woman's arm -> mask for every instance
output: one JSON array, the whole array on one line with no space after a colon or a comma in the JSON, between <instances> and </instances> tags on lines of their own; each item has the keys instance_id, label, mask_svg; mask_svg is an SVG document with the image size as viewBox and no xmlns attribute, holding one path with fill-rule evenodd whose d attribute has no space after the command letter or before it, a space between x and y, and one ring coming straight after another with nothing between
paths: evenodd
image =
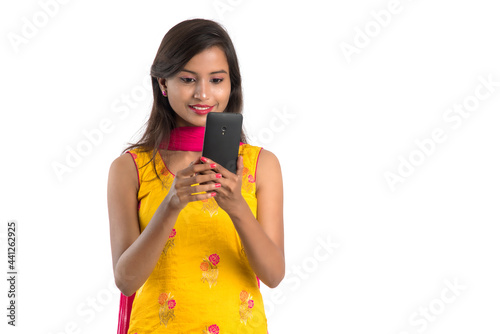
<instances>
[{"instance_id":1,"label":"woman's arm","mask_svg":"<svg viewBox=\"0 0 500 334\"><path fill-rule=\"evenodd\" d=\"M271 288L278 286L285 274L283 212L283 185L280 165L278 160L274 154L262 149L258 162L256 176L256 193L258 206L256 219L245 200L241 196L241 183L243 163L241 157L238 163L238 181L233 180L221 181L222 188L215 190L219 193L215 198L219 204L230 216L243 244L249 262L255 273L264 284ZM220 170L223 175L230 175L221 169Z\"/></svg>"},{"instance_id":2,"label":"woman's arm","mask_svg":"<svg viewBox=\"0 0 500 334\"><path fill-rule=\"evenodd\" d=\"M175 212L168 214L163 201L145 230L141 235L138 219L137 209L138 205L137 197L138 187L137 171L132 157L128 154L124 154L116 159L111 165L108 180L108 210L110 226L111 245L115 282L120 291L127 296L132 295L146 280L154 269L168 237L175 223Z\"/></svg>"},{"instance_id":3,"label":"woman's arm","mask_svg":"<svg viewBox=\"0 0 500 334\"><path fill-rule=\"evenodd\" d=\"M191 193L209 191L215 189L215 183L202 184L215 178L215 174L194 176L196 172L207 171L211 167L203 164L192 164L187 168L178 172L169 192L156 211L144 231L140 233L137 210L138 203L137 198L138 186L137 171L132 157L128 154L124 154L116 159L111 165L108 180L108 208L113 266L116 285L124 295L129 296L142 286L154 269L179 214L188 202L205 199L211 197L211 191L205 194L191 195ZM190 186L196 183L201 183L195 187Z\"/></svg>"}]
</instances>

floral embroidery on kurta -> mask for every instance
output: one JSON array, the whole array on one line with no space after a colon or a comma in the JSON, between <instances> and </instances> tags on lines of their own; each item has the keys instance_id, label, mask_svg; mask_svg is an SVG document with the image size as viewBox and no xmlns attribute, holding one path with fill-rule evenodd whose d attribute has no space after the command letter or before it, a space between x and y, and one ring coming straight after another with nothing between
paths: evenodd
<instances>
[{"instance_id":1,"label":"floral embroidery on kurta","mask_svg":"<svg viewBox=\"0 0 500 334\"><path fill-rule=\"evenodd\" d=\"M163 254L166 255L167 251L175 245L174 243L176 234L176 230L174 229L172 229L171 234L170 232L169 238L167 241L163 250Z\"/></svg>"},{"instance_id":2,"label":"floral embroidery on kurta","mask_svg":"<svg viewBox=\"0 0 500 334\"><path fill-rule=\"evenodd\" d=\"M242 189L246 191L247 192L251 193L254 188L255 179L254 175L250 174L250 170L246 167L243 168L242 185Z\"/></svg>"},{"instance_id":3,"label":"floral embroidery on kurta","mask_svg":"<svg viewBox=\"0 0 500 334\"><path fill-rule=\"evenodd\" d=\"M208 199L202 200L203 205L202 210L204 212L209 214L210 216L211 217L218 214L218 207L219 207L215 199L214 198L210 198Z\"/></svg>"},{"instance_id":4,"label":"floral embroidery on kurta","mask_svg":"<svg viewBox=\"0 0 500 334\"><path fill-rule=\"evenodd\" d=\"M240 321L246 325L248 319L252 318L252 309L254 306L254 301L251 296L247 291L243 290L240 293L240 308L239 306Z\"/></svg>"},{"instance_id":5,"label":"floral embroidery on kurta","mask_svg":"<svg viewBox=\"0 0 500 334\"><path fill-rule=\"evenodd\" d=\"M213 324L209 326L206 326L202 333L205 334L219 334L219 327L215 324Z\"/></svg>"},{"instance_id":6,"label":"floral embroidery on kurta","mask_svg":"<svg viewBox=\"0 0 500 334\"><path fill-rule=\"evenodd\" d=\"M169 291L168 295L167 293L161 293L158 299L158 301L160 305L159 313L160 323L164 325L166 327L169 321L175 318L174 309L177 303Z\"/></svg>"},{"instance_id":7,"label":"floral embroidery on kurta","mask_svg":"<svg viewBox=\"0 0 500 334\"><path fill-rule=\"evenodd\" d=\"M207 257L205 257L200 265L200 268L202 272L202 276L201 281L204 282L208 282L210 289L213 285L217 285L218 271L217 264L219 263L220 259L219 255L214 253Z\"/></svg>"}]
</instances>

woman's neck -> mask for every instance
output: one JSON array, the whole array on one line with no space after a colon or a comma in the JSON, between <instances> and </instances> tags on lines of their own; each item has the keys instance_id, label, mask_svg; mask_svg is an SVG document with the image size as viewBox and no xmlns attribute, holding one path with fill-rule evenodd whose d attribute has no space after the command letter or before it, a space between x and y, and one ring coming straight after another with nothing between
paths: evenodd
<instances>
[{"instance_id":1,"label":"woman's neck","mask_svg":"<svg viewBox=\"0 0 500 334\"><path fill-rule=\"evenodd\" d=\"M178 127L173 129L167 141L165 138L160 145L160 153L165 165L172 174L176 175L178 171L188 167L190 163L200 158L203 147L205 127Z\"/></svg>"}]
</instances>

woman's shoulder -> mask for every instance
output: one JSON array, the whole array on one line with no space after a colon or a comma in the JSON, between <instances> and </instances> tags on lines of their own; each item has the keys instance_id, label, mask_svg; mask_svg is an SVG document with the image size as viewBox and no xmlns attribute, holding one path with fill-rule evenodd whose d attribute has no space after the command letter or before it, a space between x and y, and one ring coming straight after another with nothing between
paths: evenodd
<instances>
[{"instance_id":1,"label":"woman's shoulder","mask_svg":"<svg viewBox=\"0 0 500 334\"><path fill-rule=\"evenodd\" d=\"M124 182L136 185L138 186L139 184L137 166L135 159L129 150L116 158L114 160L111 164L109 172L108 180L115 180L122 183Z\"/></svg>"},{"instance_id":2,"label":"woman's shoulder","mask_svg":"<svg viewBox=\"0 0 500 334\"><path fill-rule=\"evenodd\" d=\"M247 143L240 143L240 151L257 151L262 149L263 148L259 146L255 146Z\"/></svg>"},{"instance_id":3,"label":"woman's shoulder","mask_svg":"<svg viewBox=\"0 0 500 334\"><path fill-rule=\"evenodd\" d=\"M256 167L255 175L256 187L256 192L264 191L264 189L271 189L271 193L282 189L282 175L280 163L276 155L272 152L268 150L262 148L260 151L259 156Z\"/></svg>"},{"instance_id":4,"label":"woman's shoulder","mask_svg":"<svg viewBox=\"0 0 500 334\"><path fill-rule=\"evenodd\" d=\"M124 177L133 177L135 180L140 179L140 170L142 173L143 169L142 166L146 165L148 161L151 161L152 150L149 150L141 148L133 148L125 151L112 162L110 169L110 173L117 173Z\"/></svg>"},{"instance_id":5,"label":"woman's shoulder","mask_svg":"<svg viewBox=\"0 0 500 334\"><path fill-rule=\"evenodd\" d=\"M131 150L132 151L126 151L116 158L115 158L111 164L111 169L123 170L126 169L131 169L131 167L135 167L135 161L137 157L137 154L135 153Z\"/></svg>"},{"instance_id":6,"label":"woman's shoulder","mask_svg":"<svg viewBox=\"0 0 500 334\"><path fill-rule=\"evenodd\" d=\"M153 151L152 149L148 149L142 148L138 147L140 148L136 148L130 149L125 151L122 155L128 155L130 156L136 161L147 159L149 160L151 157Z\"/></svg>"},{"instance_id":7,"label":"woman's shoulder","mask_svg":"<svg viewBox=\"0 0 500 334\"><path fill-rule=\"evenodd\" d=\"M279 162L277 157L274 153L259 146L255 146L250 144L242 144L240 147L240 155L247 155L253 157L255 160L256 168L260 165L273 166L279 166Z\"/></svg>"},{"instance_id":8,"label":"woman's shoulder","mask_svg":"<svg viewBox=\"0 0 500 334\"><path fill-rule=\"evenodd\" d=\"M254 157L255 165L255 175L256 185L258 189L260 183L267 182L273 178L277 178L281 179L281 167L278 159L276 155L272 152L268 150L258 146L253 146L248 144L247 150L252 152L254 154L250 154Z\"/></svg>"},{"instance_id":9,"label":"woman's shoulder","mask_svg":"<svg viewBox=\"0 0 500 334\"><path fill-rule=\"evenodd\" d=\"M272 152L263 148L261 148L257 165L257 169L260 170L266 170L271 169L275 170L277 169L281 169L279 161L276 155Z\"/></svg>"}]
</instances>

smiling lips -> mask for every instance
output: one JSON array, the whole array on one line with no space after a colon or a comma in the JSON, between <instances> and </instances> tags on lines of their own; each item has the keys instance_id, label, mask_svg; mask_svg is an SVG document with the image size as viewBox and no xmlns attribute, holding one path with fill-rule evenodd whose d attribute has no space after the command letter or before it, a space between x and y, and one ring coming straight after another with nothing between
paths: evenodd
<instances>
[{"instance_id":1,"label":"smiling lips","mask_svg":"<svg viewBox=\"0 0 500 334\"><path fill-rule=\"evenodd\" d=\"M212 111L212 110L214 106L204 105L196 104L198 105L189 105L189 108L194 112L199 115L203 115L207 114Z\"/></svg>"}]
</instances>

